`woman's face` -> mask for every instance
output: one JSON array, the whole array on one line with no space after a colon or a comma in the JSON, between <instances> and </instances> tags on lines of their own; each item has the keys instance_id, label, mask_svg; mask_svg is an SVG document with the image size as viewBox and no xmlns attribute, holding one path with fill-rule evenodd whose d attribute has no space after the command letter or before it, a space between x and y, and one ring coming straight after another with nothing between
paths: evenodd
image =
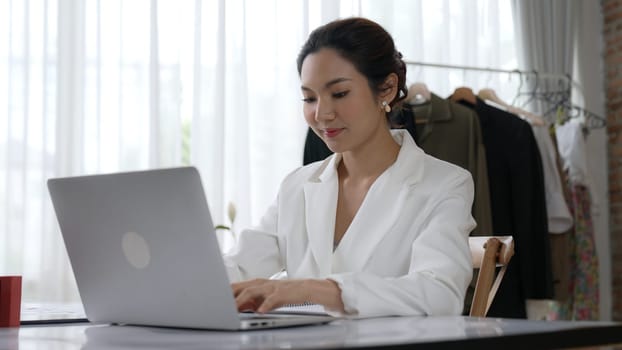
<instances>
[{"instance_id":1,"label":"woman's face","mask_svg":"<svg viewBox=\"0 0 622 350\"><path fill-rule=\"evenodd\" d=\"M324 48L306 57L303 62L301 70L301 86L304 104L303 110L305 118L308 124L333 152L340 153L359 149L378 133L387 128L386 118L381 105L382 101L373 94L364 75L357 71L354 65L339 55L335 50Z\"/></svg>"}]
</instances>

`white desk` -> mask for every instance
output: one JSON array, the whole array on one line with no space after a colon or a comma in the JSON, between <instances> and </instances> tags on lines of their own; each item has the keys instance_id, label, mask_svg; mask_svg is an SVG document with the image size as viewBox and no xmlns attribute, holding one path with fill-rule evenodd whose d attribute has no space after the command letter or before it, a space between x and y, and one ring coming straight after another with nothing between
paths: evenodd
<instances>
[{"instance_id":1,"label":"white desk","mask_svg":"<svg viewBox=\"0 0 622 350\"><path fill-rule=\"evenodd\" d=\"M462 349L475 348L480 349L536 349L559 348L622 343L622 323L592 322L537 321L485 318L453 317L393 317L358 320L340 320L324 325L281 329L232 332L195 330L149 327L82 324L52 325L33 325L0 329L0 349L22 350L39 349L137 349L248 349L371 348Z\"/></svg>"}]
</instances>

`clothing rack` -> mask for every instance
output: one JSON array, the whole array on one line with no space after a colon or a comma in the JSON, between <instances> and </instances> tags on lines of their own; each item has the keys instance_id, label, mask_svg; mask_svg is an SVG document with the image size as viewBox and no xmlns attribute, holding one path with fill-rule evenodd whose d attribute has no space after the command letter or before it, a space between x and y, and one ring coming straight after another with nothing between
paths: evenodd
<instances>
[{"instance_id":1,"label":"clothing rack","mask_svg":"<svg viewBox=\"0 0 622 350\"><path fill-rule=\"evenodd\" d=\"M494 68L457 65L423 62L404 60L406 65L447 69L493 73L513 75L518 75L520 78L520 84L517 96L526 96L535 97L554 106L548 111L556 111L560 108L564 108L571 112L568 114L569 118L579 117L580 116L584 117L586 127L592 129L606 127L606 119L581 107L576 106L569 103L572 87L577 88L580 92L582 89L581 85L574 81L569 74L544 73L534 70L530 71L515 69L509 70ZM539 79L557 80L562 86L561 90L550 93L544 93L536 91L538 87L538 83ZM536 88L529 93L521 92L520 89L522 87L523 77L532 78L536 81ZM546 95L546 99L540 98Z\"/></svg>"},{"instance_id":2,"label":"clothing rack","mask_svg":"<svg viewBox=\"0 0 622 350\"><path fill-rule=\"evenodd\" d=\"M509 70L494 68L469 66L457 65L443 64L423 62L404 60L405 64L426 67L472 71L486 72L491 73L514 74L521 76L532 76L535 78L541 78L555 80L562 80L567 82L578 89L582 87L567 74L545 73L539 72L535 70L530 71L517 69Z\"/></svg>"}]
</instances>

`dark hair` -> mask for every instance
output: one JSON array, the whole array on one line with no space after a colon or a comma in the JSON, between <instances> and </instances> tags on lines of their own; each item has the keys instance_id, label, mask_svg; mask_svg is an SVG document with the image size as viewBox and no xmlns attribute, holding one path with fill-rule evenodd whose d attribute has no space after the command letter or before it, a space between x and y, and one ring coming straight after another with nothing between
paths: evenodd
<instances>
[{"instance_id":1,"label":"dark hair","mask_svg":"<svg viewBox=\"0 0 622 350\"><path fill-rule=\"evenodd\" d=\"M405 82L406 76L406 66L402 59L402 54L395 49L394 42L390 34L378 24L365 18L348 18L334 21L315 29L310 35L300 52L297 59L297 68L300 76L303 62L308 55L318 52L321 48L330 48L336 50L338 54L352 63L360 73L366 77L372 92L376 95L382 92L384 83L389 74L394 73L398 76L398 91L395 98L389 103L392 108L399 106L400 102L407 97L407 90Z\"/></svg>"}]
</instances>

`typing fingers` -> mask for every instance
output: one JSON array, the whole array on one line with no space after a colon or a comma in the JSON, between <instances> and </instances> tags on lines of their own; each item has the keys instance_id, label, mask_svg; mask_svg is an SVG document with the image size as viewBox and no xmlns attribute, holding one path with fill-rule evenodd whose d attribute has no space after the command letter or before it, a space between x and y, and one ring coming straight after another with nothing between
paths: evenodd
<instances>
[{"instance_id":1,"label":"typing fingers","mask_svg":"<svg viewBox=\"0 0 622 350\"><path fill-rule=\"evenodd\" d=\"M257 311L266 298L266 296L271 294L270 288L265 284L260 284L258 285L251 285L239 290L235 295L236 299L236 304L239 311L244 311L248 310Z\"/></svg>"},{"instance_id":2,"label":"typing fingers","mask_svg":"<svg viewBox=\"0 0 622 350\"><path fill-rule=\"evenodd\" d=\"M264 280L264 281L235 286L236 303L239 310L252 310L260 313L264 313L287 304L295 304L307 301L303 297L301 289L302 287L302 281L280 281Z\"/></svg>"},{"instance_id":3,"label":"typing fingers","mask_svg":"<svg viewBox=\"0 0 622 350\"><path fill-rule=\"evenodd\" d=\"M262 285L267 283L270 280L264 279L252 279L254 280L250 280L241 282L232 283L231 285L234 296L236 299L238 295L246 289L250 287Z\"/></svg>"},{"instance_id":4,"label":"typing fingers","mask_svg":"<svg viewBox=\"0 0 622 350\"><path fill-rule=\"evenodd\" d=\"M259 305L257 309L256 309L258 313L265 313L282 306L288 304L286 303L288 302L284 301L283 296L272 293L272 294L264 298L263 302Z\"/></svg>"}]
</instances>

